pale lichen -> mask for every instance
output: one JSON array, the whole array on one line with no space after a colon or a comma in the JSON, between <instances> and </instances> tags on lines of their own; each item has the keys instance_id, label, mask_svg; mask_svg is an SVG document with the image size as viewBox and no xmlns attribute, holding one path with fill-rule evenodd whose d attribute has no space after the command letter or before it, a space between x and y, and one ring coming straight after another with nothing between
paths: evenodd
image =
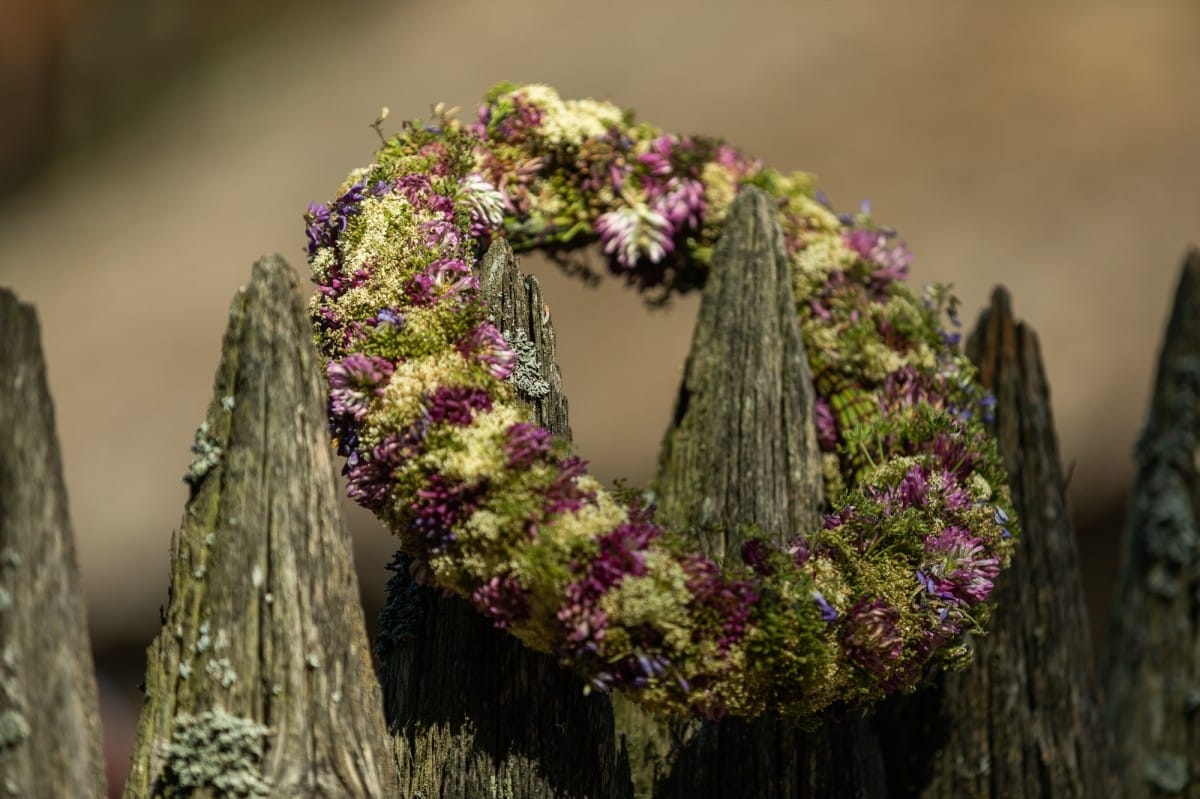
<instances>
[{"instance_id":1,"label":"pale lichen","mask_svg":"<svg viewBox=\"0 0 1200 799\"><path fill-rule=\"evenodd\" d=\"M184 480L194 488L198 487L208 473L220 462L222 455L222 444L211 434L209 424L206 419L198 427L195 433L194 442L191 448L194 456L184 475Z\"/></svg>"},{"instance_id":2,"label":"pale lichen","mask_svg":"<svg viewBox=\"0 0 1200 799\"><path fill-rule=\"evenodd\" d=\"M207 789L220 796L253 799L270 796L271 780L262 773L262 765L269 728L251 719L233 715L219 707L196 715L181 713L175 716L171 741L163 748L164 762L163 782L167 795Z\"/></svg>"},{"instance_id":3,"label":"pale lichen","mask_svg":"<svg viewBox=\"0 0 1200 799\"><path fill-rule=\"evenodd\" d=\"M15 709L10 709L0 713L0 751L17 746L27 739L31 733L30 725L23 715Z\"/></svg>"}]
</instances>

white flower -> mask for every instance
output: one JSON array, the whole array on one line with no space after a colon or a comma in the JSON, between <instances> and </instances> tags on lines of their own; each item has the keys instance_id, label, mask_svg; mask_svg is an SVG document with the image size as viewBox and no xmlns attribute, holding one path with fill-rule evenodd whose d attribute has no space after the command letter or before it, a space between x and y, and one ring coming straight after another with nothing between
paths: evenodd
<instances>
[{"instance_id":1,"label":"white flower","mask_svg":"<svg viewBox=\"0 0 1200 799\"><path fill-rule=\"evenodd\" d=\"M644 253L652 264L661 261L673 248L669 233L669 222L663 215L641 204L617 209L601 215L596 221L595 228L601 239L604 253L614 256L619 263L626 268L632 268Z\"/></svg>"},{"instance_id":2,"label":"white flower","mask_svg":"<svg viewBox=\"0 0 1200 799\"><path fill-rule=\"evenodd\" d=\"M459 185L458 202L467 204L473 222L489 227L499 227L503 222L505 211L508 203L504 194L491 183L477 173L470 173L463 178Z\"/></svg>"}]
</instances>

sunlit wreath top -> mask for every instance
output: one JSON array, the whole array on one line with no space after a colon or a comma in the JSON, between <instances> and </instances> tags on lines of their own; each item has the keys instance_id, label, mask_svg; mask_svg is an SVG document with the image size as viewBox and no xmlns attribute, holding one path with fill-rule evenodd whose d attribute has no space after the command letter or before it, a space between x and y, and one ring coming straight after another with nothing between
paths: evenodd
<instances>
[{"instance_id":1,"label":"sunlit wreath top","mask_svg":"<svg viewBox=\"0 0 1200 799\"><path fill-rule=\"evenodd\" d=\"M904 284L910 253L864 209L852 217L833 214L807 175L775 173L718 139L670 135L605 102L563 100L548 86L501 84L490 91L475 123L463 126L441 110L384 142L371 166L353 171L333 202L312 206L307 216L310 261L319 290L312 307L317 339L327 361L330 420L353 498L379 515L398 536L421 578L468 599L483 614L533 648L556 654L598 689L617 688L653 709L704 716L809 715L836 703L861 703L914 685L932 666L963 662L998 573L1010 556L1015 532L1001 463L984 426L992 406L957 347L954 304L938 289L917 300ZM533 422L518 398L546 391L531 375L529 341L506 339L490 319L471 266L496 236L518 249L564 250L599 242L612 270L641 288L667 293L701 286L723 219L740 186L758 185L776 199L792 270L798 315L819 395L814 409L830 507L819 530L766 531L747 542L736 561L717 565L680 534L657 525L650 510L606 492L564 444Z\"/></svg>"}]
</instances>

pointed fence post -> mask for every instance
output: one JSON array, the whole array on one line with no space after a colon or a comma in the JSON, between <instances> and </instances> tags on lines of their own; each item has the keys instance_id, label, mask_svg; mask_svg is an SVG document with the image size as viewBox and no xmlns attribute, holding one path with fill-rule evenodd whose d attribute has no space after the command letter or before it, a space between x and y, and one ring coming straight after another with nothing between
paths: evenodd
<instances>
[{"instance_id":1,"label":"pointed fence post","mask_svg":"<svg viewBox=\"0 0 1200 799\"><path fill-rule=\"evenodd\" d=\"M37 313L7 290L0 289L0 795L40 797L100 797L106 795L96 682L79 571L70 522L53 411L42 354Z\"/></svg>"},{"instance_id":2,"label":"pointed fence post","mask_svg":"<svg viewBox=\"0 0 1200 799\"><path fill-rule=\"evenodd\" d=\"M395 796L395 769L387 742L380 689L373 671L349 541L338 503L338 489L326 430L325 387L295 274L278 256L261 259L232 305L208 416L196 434L195 457L186 477L192 487L180 530L172 542L170 596L162 629L148 651L146 694L125 799L155 796L310 797L389 798Z\"/></svg>"},{"instance_id":3,"label":"pointed fence post","mask_svg":"<svg viewBox=\"0 0 1200 799\"><path fill-rule=\"evenodd\" d=\"M892 795L939 799L970 797L982 799L1103 799L1122 795L1116 790L1090 641L1078 557L1049 400L1049 392L1036 332L1014 318L1009 293L998 287L968 343L968 353L979 368L981 381L996 396L995 428L1022 530L1011 567L997 579L989 633L976 641L975 661L962 671L941 675L934 685L909 697L898 697L884 704L880 716Z\"/></svg>"},{"instance_id":4,"label":"pointed fence post","mask_svg":"<svg viewBox=\"0 0 1200 799\"><path fill-rule=\"evenodd\" d=\"M1200 249L1192 249L1186 256L1161 351L1154 393L1146 424L1136 449L1136 475L1125 533L1104 667L1108 723L1114 732L1121 782L1120 796L1136 799L1163 796L1191 797L1200 794L1200 526L1200 496L1198 490L1200 447Z\"/></svg>"},{"instance_id":5,"label":"pointed fence post","mask_svg":"<svg viewBox=\"0 0 1200 799\"><path fill-rule=\"evenodd\" d=\"M609 697L597 694L584 696L582 680L559 666L554 657L534 652L478 615L467 603L415 585L399 556L376 644L389 721L400 769L401 795L435 799L491 798L504 799L623 799L629 796L628 763L616 743ZM562 438L570 435L554 347L554 337L536 279L520 274L508 243L498 240L483 259L479 276L493 319L511 343L526 350L527 371L516 376L518 388L534 412L535 420Z\"/></svg>"},{"instance_id":6,"label":"pointed fence post","mask_svg":"<svg viewBox=\"0 0 1200 799\"><path fill-rule=\"evenodd\" d=\"M788 262L773 203L765 193L749 187L735 199L713 257L673 422L664 444L657 484L660 520L673 527L694 530L701 548L716 560L740 555L737 525L755 525L784 539L820 525L823 511L823 478L813 419L814 391L798 324ZM808 732L776 718L696 724L641 738L659 742L634 752L642 791L654 782L656 799L721 799L877 796L884 776L875 734L861 713L855 712Z\"/></svg>"}]
</instances>

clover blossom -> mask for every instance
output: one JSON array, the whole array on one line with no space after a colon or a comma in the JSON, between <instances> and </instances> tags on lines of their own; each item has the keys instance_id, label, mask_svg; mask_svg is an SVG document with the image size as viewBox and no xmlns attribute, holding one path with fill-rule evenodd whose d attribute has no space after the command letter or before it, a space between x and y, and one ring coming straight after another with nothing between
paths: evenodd
<instances>
[{"instance_id":1,"label":"clover blossom","mask_svg":"<svg viewBox=\"0 0 1200 799\"><path fill-rule=\"evenodd\" d=\"M369 510L382 511L390 495L393 484L393 476L396 469L418 453L424 436L424 426L418 426L408 431L389 436L366 453L351 452L344 472L347 478L347 496Z\"/></svg>"},{"instance_id":2,"label":"clover blossom","mask_svg":"<svg viewBox=\"0 0 1200 799\"><path fill-rule=\"evenodd\" d=\"M326 369L329 390L329 405L331 416L350 416L356 421L363 419L372 400L381 393L381 388L391 375L394 368L392 362L387 359L359 354L352 354L339 361L330 361Z\"/></svg>"},{"instance_id":3,"label":"clover blossom","mask_svg":"<svg viewBox=\"0 0 1200 799\"><path fill-rule=\"evenodd\" d=\"M987 552L983 541L964 528L952 525L937 535L926 538L926 556L931 559L922 571L937 587L936 593L950 595L964 602L977 603L986 599L993 589L993 582L1000 570L1000 560Z\"/></svg>"},{"instance_id":4,"label":"clover blossom","mask_svg":"<svg viewBox=\"0 0 1200 799\"><path fill-rule=\"evenodd\" d=\"M549 453L554 439L548 431L538 425L527 422L521 422L509 428L507 432L508 439L504 446L510 468L528 467L537 459Z\"/></svg>"},{"instance_id":5,"label":"clover blossom","mask_svg":"<svg viewBox=\"0 0 1200 799\"><path fill-rule=\"evenodd\" d=\"M614 258L624 269L632 269L644 255L652 264L661 261L673 248L668 220L664 215L644 205L637 205L609 211L597 218L594 228L600 237L603 251Z\"/></svg>"},{"instance_id":6,"label":"clover blossom","mask_svg":"<svg viewBox=\"0 0 1200 799\"><path fill-rule=\"evenodd\" d=\"M482 322L471 331L459 344L458 348L465 358L473 358L485 365L490 373L498 379L507 378L515 368L517 361L517 354L510 346L499 330L491 322Z\"/></svg>"},{"instance_id":7,"label":"clover blossom","mask_svg":"<svg viewBox=\"0 0 1200 799\"><path fill-rule=\"evenodd\" d=\"M458 386L460 387L440 387L428 398L427 413L430 423L444 423L460 426L469 424L477 412L486 412L491 410L493 406L491 397L483 390Z\"/></svg>"},{"instance_id":8,"label":"clover blossom","mask_svg":"<svg viewBox=\"0 0 1200 799\"><path fill-rule=\"evenodd\" d=\"M879 675L885 675L901 655L903 647L903 638L898 628L901 613L881 598L869 599L863 598L851 608L842 624L843 631L841 637L849 656L859 667Z\"/></svg>"},{"instance_id":9,"label":"clover blossom","mask_svg":"<svg viewBox=\"0 0 1200 799\"><path fill-rule=\"evenodd\" d=\"M471 274L471 270L462 260L455 258L445 258L434 261L423 271L413 276L406 288L406 294L410 302L415 305L428 305L461 292L479 289L478 280Z\"/></svg>"},{"instance_id":10,"label":"clover blossom","mask_svg":"<svg viewBox=\"0 0 1200 799\"><path fill-rule=\"evenodd\" d=\"M514 621L522 620L529 615L528 592L514 575L495 575L473 592L472 597L473 604L500 629L506 629Z\"/></svg>"}]
</instances>

